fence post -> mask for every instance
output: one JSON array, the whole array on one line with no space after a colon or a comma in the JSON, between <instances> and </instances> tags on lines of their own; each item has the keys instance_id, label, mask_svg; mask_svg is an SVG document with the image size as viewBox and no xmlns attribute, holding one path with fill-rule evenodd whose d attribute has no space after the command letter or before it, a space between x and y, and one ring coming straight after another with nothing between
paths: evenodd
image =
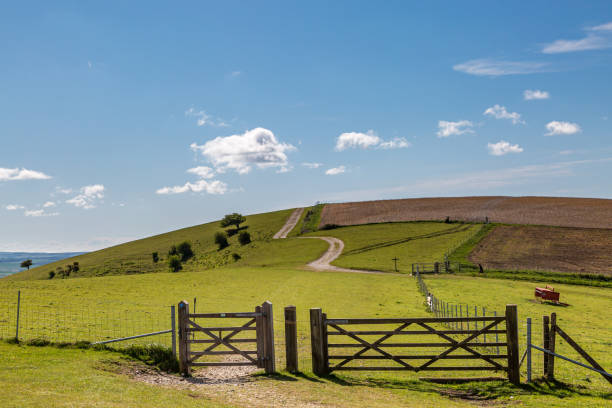
<instances>
[{"instance_id":1,"label":"fence post","mask_svg":"<svg viewBox=\"0 0 612 408\"><path fill-rule=\"evenodd\" d=\"M179 328L179 366L181 374L185 376L189 376L191 375L189 363L189 344L188 342L189 338L187 330L189 316L189 304L185 301L181 301L178 306Z\"/></svg>"},{"instance_id":2,"label":"fence post","mask_svg":"<svg viewBox=\"0 0 612 408\"><path fill-rule=\"evenodd\" d=\"M496 343L499 343L499 335L497 332L495 335ZM496 354L499 355L499 345L497 345L496 348ZM494 317L497 317L497 313L498 312L494 311ZM498 324L495 325L495 330L498 330Z\"/></svg>"},{"instance_id":3,"label":"fence post","mask_svg":"<svg viewBox=\"0 0 612 408\"><path fill-rule=\"evenodd\" d=\"M515 385L520 385L519 359L518 336L517 305L506 305L506 314L505 312L506 322L507 352L508 358L508 378L511 383Z\"/></svg>"},{"instance_id":4,"label":"fence post","mask_svg":"<svg viewBox=\"0 0 612 408\"><path fill-rule=\"evenodd\" d=\"M482 310L482 316L485 317L486 315L486 309L483 305ZM483 335L484 343L488 342L487 341L486 336L486 331ZM486 322L483 321L483 327L485 326Z\"/></svg>"},{"instance_id":5,"label":"fence post","mask_svg":"<svg viewBox=\"0 0 612 408\"><path fill-rule=\"evenodd\" d=\"M298 372L298 361L297 338L296 306L287 306L285 309L285 333L286 355L286 370L293 373Z\"/></svg>"},{"instance_id":6,"label":"fence post","mask_svg":"<svg viewBox=\"0 0 612 408\"><path fill-rule=\"evenodd\" d=\"M527 383L530 383L532 378L532 366L531 343L531 318L527 318L527 345L526 343L527 350L526 348L527 357L526 355L527 361Z\"/></svg>"},{"instance_id":7,"label":"fence post","mask_svg":"<svg viewBox=\"0 0 612 408\"><path fill-rule=\"evenodd\" d=\"M17 340L18 342L19 336L19 328L20 308L20 290L18 290L17 304L16 323L16 329L15 340Z\"/></svg>"},{"instance_id":8,"label":"fence post","mask_svg":"<svg viewBox=\"0 0 612 408\"><path fill-rule=\"evenodd\" d=\"M549 324L549 316L544 315L543 318L543 346L545 350L549 350L550 339ZM547 378L548 368L548 354L543 352L543 376Z\"/></svg>"},{"instance_id":9,"label":"fence post","mask_svg":"<svg viewBox=\"0 0 612 408\"><path fill-rule=\"evenodd\" d=\"M176 352L176 333L175 312L175 306L171 305L171 334L172 354L175 359L177 355Z\"/></svg>"},{"instance_id":10,"label":"fence post","mask_svg":"<svg viewBox=\"0 0 612 408\"><path fill-rule=\"evenodd\" d=\"M434 265L434 273L437 274L439 273L439 262L435 262Z\"/></svg>"},{"instance_id":11,"label":"fence post","mask_svg":"<svg viewBox=\"0 0 612 408\"><path fill-rule=\"evenodd\" d=\"M553 312L550 317L549 343L549 350L554 353L555 352L556 334L555 325L556 327L556 313ZM554 356L549 354L548 359L547 378L550 382L554 380Z\"/></svg>"},{"instance_id":12,"label":"fence post","mask_svg":"<svg viewBox=\"0 0 612 408\"><path fill-rule=\"evenodd\" d=\"M273 312L272 303L266 300L262 305L262 310L264 314L264 351L265 357L264 364L265 372L269 374L276 372L275 365L274 334L273 321Z\"/></svg>"},{"instance_id":13,"label":"fence post","mask_svg":"<svg viewBox=\"0 0 612 408\"><path fill-rule=\"evenodd\" d=\"M264 351L264 324L263 322L264 320L261 306L255 306L255 313L259 314L256 317L256 338L257 360L257 368L264 368L264 360L265 356Z\"/></svg>"},{"instance_id":14,"label":"fence post","mask_svg":"<svg viewBox=\"0 0 612 408\"><path fill-rule=\"evenodd\" d=\"M312 357L313 373L318 376L323 376L326 374L324 353L323 346L324 348L323 333L323 316L321 308L314 308L310 310L311 340Z\"/></svg>"}]
</instances>

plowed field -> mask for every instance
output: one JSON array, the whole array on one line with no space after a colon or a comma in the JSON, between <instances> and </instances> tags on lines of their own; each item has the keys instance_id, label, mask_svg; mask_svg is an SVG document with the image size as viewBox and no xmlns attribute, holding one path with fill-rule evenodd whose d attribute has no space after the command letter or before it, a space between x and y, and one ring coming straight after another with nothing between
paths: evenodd
<instances>
[{"instance_id":1,"label":"plowed field","mask_svg":"<svg viewBox=\"0 0 612 408\"><path fill-rule=\"evenodd\" d=\"M490 222L589 228L612 228L612 199L536 197L518 197L488 196L484 197L427 198L357 202L325 205L322 213L320 227L327 224L346 225L401 221L432 220L443 220L449 216L451 220L474 221L482 222L488 217Z\"/></svg>"},{"instance_id":2,"label":"plowed field","mask_svg":"<svg viewBox=\"0 0 612 408\"><path fill-rule=\"evenodd\" d=\"M602 274L612 276L612 229L559 228L542 226L498 226L492 231L477 245L469 256L469 260L475 263L481 263L486 269L511 270L541 270L566 272Z\"/></svg>"}]
</instances>

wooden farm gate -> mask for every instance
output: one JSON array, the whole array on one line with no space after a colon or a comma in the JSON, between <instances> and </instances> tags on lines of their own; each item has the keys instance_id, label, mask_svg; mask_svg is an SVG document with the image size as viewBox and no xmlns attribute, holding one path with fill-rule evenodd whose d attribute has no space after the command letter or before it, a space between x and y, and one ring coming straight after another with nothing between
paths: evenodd
<instances>
[{"instance_id":1,"label":"wooden farm gate","mask_svg":"<svg viewBox=\"0 0 612 408\"><path fill-rule=\"evenodd\" d=\"M516 305L507 305L505 316L462 317L390 318L372 318L330 319L319 309L310 309L313 372L318 375L326 375L334 371L351 370L373 370L382 371L401 370L418 372L423 371L474 371L481 370L506 372L509 380L516 385L520 382L519 365L517 313ZM475 360L486 365L467 365L465 360ZM416 339L415 340L388 342L391 338ZM465 363L450 365L446 364L450 360L458 360ZM353 327L366 324L365 330L357 330ZM389 327L383 330L372 329L382 325ZM442 353L430 352L439 348L443 348ZM432 338L444 340L441 342L426 340ZM505 341L499 341L499 335L505 336ZM497 329L501 323L505 323L505 328ZM487 343L487 334L489 339L498 339ZM368 365L374 359L376 366ZM380 360L387 360L385 365L381 364ZM352 350L347 352L335 350Z\"/></svg>"},{"instance_id":2,"label":"wooden farm gate","mask_svg":"<svg viewBox=\"0 0 612 408\"><path fill-rule=\"evenodd\" d=\"M238 366L247 366L251 365L266 369L266 373L275 372L273 313L272 304L268 301L256 307L254 312L226 313L189 313L189 304L185 301L181 301L178 306L179 334L179 358L180 370L183 375L191 375L191 367ZM197 323L196 319L221 319L231 319L231 321L246 319L245 323L241 324L231 323L225 326L221 324L212 327ZM216 356L229 357L230 361L201 361L200 359L206 356ZM204 349L193 351L191 346L198 347L195 345L203 345ZM256 335L245 338L239 335L252 332ZM245 345L256 345L256 350L243 345ZM234 356L239 356L238 360Z\"/></svg>"}]
</instances>

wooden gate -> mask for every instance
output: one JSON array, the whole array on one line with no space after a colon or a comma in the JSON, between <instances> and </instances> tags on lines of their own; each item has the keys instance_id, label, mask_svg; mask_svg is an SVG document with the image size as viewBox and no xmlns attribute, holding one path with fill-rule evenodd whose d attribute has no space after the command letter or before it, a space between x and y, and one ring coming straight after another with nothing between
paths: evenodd
<instances>
[{"instance_id":1,"label":"wooden gate","mask_svg":"<svg viewBox=\"0 0 612 408\"><path fill-rule=\"evenodd\" d=\"M421 318L330 319L319 309L310 309L313 372L318 375L326 375L334 371L349 370L378 370L382 371L405 370L417 372L424 371L478 371L482 370L507 372L509 380L516 385L520 382L519 369L517 310L515 305L507 305L505 316L459 317L437 318L433 317ZM387 342L393 337L416 339L407 341ZM467 365L465 360L476 360L483 365ZM448 365L448 360L459 360L466 363L460 364ZM367 325L366 330L356 330L354 326ZM501 323L505 323L505 329L497 329ZM375 330L385 324L386 330ZM505 336L505 341L499 341L499 335ZM444 348L442 352L431 352L440 348ZM335 350L351 350L347 352L339 351L332 355ZM443 342L430 341L432 337ZM381 364L380 360L387 360L385 365ZM489 339L496 340L487 342L487 334ZM504 359L508 364L503 365Z\"/></svg>"},{"instance_id":2,"label":"wooden gate","mask_svg":"<svg viewBox=\"0 0 612 408\"><path fill-rule=\"evenodd\" d=\"M247 366L251 365L266 369L266 373L271 373L275 371L273 313L272 304L268 301L256 307L254 312L228 313L189 313L189 304L185 301L181 301L178 306L179 322L179 361L181 373L187 376L191 375L191 367L232 366ZM231 326L216 325L212 327L197 323L195 319L231 319ZM230 361L201 361L201 358L206 356L239 356L238 360L232 357ZM204 349L192 351L192 346L203 345ZM243 319L248 320L241 324L234 323ZM248 344L255 345L256 349L249 348ZM254 336L247 335L254 332Z\"/></svg>"}]
</instances>

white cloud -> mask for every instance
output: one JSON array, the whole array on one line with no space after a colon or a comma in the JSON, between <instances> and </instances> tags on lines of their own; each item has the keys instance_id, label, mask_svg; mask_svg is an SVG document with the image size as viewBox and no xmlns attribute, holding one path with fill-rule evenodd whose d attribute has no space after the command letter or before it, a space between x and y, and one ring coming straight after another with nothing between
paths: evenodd
<instances>
[{"instance_id":1,"label":"white cloud","mask_svg":"<svg viewBox=\"0 0 612 408\"><path fill-rule=\"evenodd\" d=\"M56 216L60 214L56 212L52 213L46 213L43 208L38 210L26 210L24 213L25 216L34 217L52 216Z\"/></svg>"},{"instance_id":2,"label":"white cloud","mask_svg":"<svg viewBox=\"0 0 612 408\"><path fill-rule=\"evenodd\" d=\"M557 40L545 46L542 50L543 53L548 54L564 53L590 50L603 49L611 47L612 43L606 38L596 35L587 35L586 37L576 40Z\"/></svg>"},{"instance_id":3,"label":"white cloud","mask_svg":"<svg viewBox=\"0 0 612 408\"><path fill-rule=\"evenodd\" d=\"M525 100L536 100L549 99L550 95L547 91L535 90L525 90L523 94Z\"/></svg>"},{"instance_id":4,"label":"white cloud","mask_svg":"<svg viewBox=\"0 0 612 408\"><path fill-rule=\"evenodd\" d=\"M328 169L325 173L327 175L338 175L346 172L346 169L344 165L342 165L337 167Z\"/></svg>"},{"instance_id":5,"label":"white cloud","mask_svg":"<svg viewBox=\"0 0 612 408\"><path fill-rule=\"evenodd\" d=\"M490 154L496 156L501 156L510 153L519 153L523 152L523 148L521 148L518 144L512 145L508 142L501 140L503 141L493 144L489 142L487 146Z\"/></svg>"},{"instance_id":6,"label":"white cloud","mask_svg":"<svg viewBox=\"0 0 612 408\"><path fill-rule=\"evenodd\" d=\"M167 194L178 194L185 193L190 191L195 192L205 192L209 194L223 194L227 192L227 184L218 180L209 180L215 176L215 174L212 168L204 166L200 166L186 170L189 173L197 175L200 179L194 183L188 182L181 186L165 187L159 189L155 192L162 195Z\"/></svg>"},{"instance_id":7,"label":"white cloud","mask_svg":"<svg viewBox=\"0 0 612 408\"><path fill-rule=\"evenodd\" d=\"M311 162L304 162L303 161L302 166L309 168L314 169L321 167L323 164L321 163Z\"/></svg>"},{"instance_id":8,"label":"white cloud","mask_svg":"<svg viewBox=\"0 0 612 408\"><path fill-rule=\"evenodd\" d=\"M395 138L389 141L383 141L383 142L379 144L378 148L385 149L407 148L411 146L412 144L402 137L403 138Z\"/></svg>"},{"instance_id":9,"label":"white cloud","mask_svg":"<svg viewBox=\"0 0 612 408\"><path fill-rule=\"evenodd\" d=\"M66 203L73 204L74 206L86 209L91 209L96 207L97 200L102 199L104 196L105 186L98 184L94 185L83 186L80 190L80 194L66 201Z\"/></svg>"},{"instance_id":10,"label":"white cloud","mask_svg":"<svg viewBox=\"0 0 612 408\"><path fill-rule=\"evenodd\" d=\"M73 192L74 191L70 188L62 188L56 187L56 192L63 194L69 194Z\"/></svg>"},{"instance_id":11,"label":"white cloud","mask_svg":"<svg viewBox=\"0 0 612 408\"><path fill-rule=\"evenodd\" d=\"M454 135L459 135L467 133L474 133L472 129L473 123L467 120L461 120L456 122L448 121L438 121L438 127L439 129L436 135L440 138L445 138Z\"/></svg>"},{"instance_id":12,"label":"white cloud","mask_svg":"<svg viewBox=\"0 0 612 408\"><path fill-rule=\"evenodd\" d=\"M510 119L513 124L524 124L525 122L520 119L521 115L516 112L508 112L505 107L497 104L485 110L484 115L491 116L497 119Z\"/></svg>"},{"instance_id":13,"label":"white cloud","mask_svg":"<svg viewBox=\"0 0 612 408\"><path fill-rule=\"evenodd\" d=\"M229 169L234 170L241 174L249 173L254 165L258 168L276 167L281 169L288 168L288 160L286 152L297 150L293 145L279 142L270 130L263 128L255 128L242 134L216 138L207 142L203 145L191 144L191 149L199 152L210 161L218 172L223 172Z\"/></svg>"},{"instance_id":14,"label":"white cloud","mask_svg":"<svg viewBox=\"0 0 612 408\"><path fill-rule=\"evenodd\" d=\"M484 59L471 60L454 66L452 67L456 71L463 72L468 74L480 76L497 76L510 75L529 74L543 72L547 70L548 64L540 62L530 62L508 61L489 59Z\"/></svg>"},{"instance_id":15,"label":"white cloud","mask_svg":"<svg viewBox=\"0 0 612 408\"><path fill-rule=\"evenodd\" d=\"M609 22L604 24L596 26L590 28L590 30L597 31L608 31L612 32L612 22Z\"/></svg>"},{"instance_id":16,"label":"white cloud","mask_svg":"<svg viewBox=\"0 0 612 408\"><path fill-rule=\"evenodd\" d=\"M242 72L238 70L234 71L233 70L230 74L230 77L237 77L243 74L242 73Z\"/></svg>"},{"instance_id":17,"label":"white cloud","mask_svg":"<svg viewBox=\"0 0 612 408\"><path fill-rule=\"evenodd\" d=\"M22 209L26 208L25 207L21 205L14 204L10 204L6 206L5 209L11 211Z\"/></svg>"},{"instance_id":18,"label":"white cloud","mask_svg":"<svg viewBox=\"0 0 612 408\"><path fill-rule=\"evenodd\" d=\"M576 123L567 122L559 121L551 121L545 126L548 131L547 136L556 135L569 135L581 132L581 127Z\"/></svg>"},{"instance_id":19,"label":"white cloud","mask_svg":"<svg viewBox=\"0 0 612 408\"><path fill-rule=\"evenodd\" d=\"M56 203L52 201L48 201L43 204L43 208L46 208L53 207L57 204Z\"/></svg>"},{"instance_id":20,"label":"white cloud","mask_svg":"<svg viewBox=\"0 0 612 408\"><path fill-rule=\"evenodd\" d=\"M230 126L220 118L214 118L208 114L203 110L197 110L192 107L185 111L185 116L194 117L198 120L196 122L198 126L202 126L207 125L219 127L225 127Z\"/></svg>"},{"instance_id":21,"label":"white cloud","mask_svg":"<svg viewBox=\"0 0 612 408\"><path fill-rule=\"evenodd\" d=\"M38 171L30 170L23 168L0 168L0 181L7 181L22 180L37 179L42 180L46 179L50 179L52 177Z\"/></svg>"}]
</instances>

